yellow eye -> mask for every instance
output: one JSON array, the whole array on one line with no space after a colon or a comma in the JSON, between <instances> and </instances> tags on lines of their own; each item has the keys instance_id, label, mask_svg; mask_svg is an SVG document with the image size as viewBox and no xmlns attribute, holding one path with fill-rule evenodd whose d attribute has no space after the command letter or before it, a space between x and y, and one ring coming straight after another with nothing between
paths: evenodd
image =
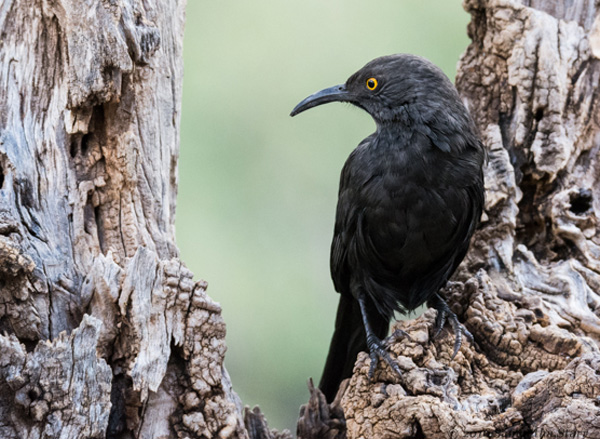
<instances>
[{"instance_id":1,"label":"yellow eye","mask_svg":"<svg viewBox=\"0 0 600 439\"><path fill-rule=\"evenodd\" d=\"M378 81L374 78L370 78L366 81L366 85L369 90L374 90L376 89L378 85Z\"/></svg>"}]
</instances>

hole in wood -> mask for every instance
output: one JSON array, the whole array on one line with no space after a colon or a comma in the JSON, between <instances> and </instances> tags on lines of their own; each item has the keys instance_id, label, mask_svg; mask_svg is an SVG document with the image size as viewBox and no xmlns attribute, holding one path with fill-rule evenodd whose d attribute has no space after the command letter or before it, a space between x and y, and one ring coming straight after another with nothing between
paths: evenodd
<instances>
[{"instance_id":1,"label":"hole in wood","mask_svg":"<svg viewBox=\"0 0 600 439\"><path fill-rule=\"evenodd\" d=\"M105 122L105 111L103 105L98 105L93 107L92 114L88 128L88 132L80 138L80 153L83 155L89 151L94 142L101 143L104 138Z\"/></svg>"},{"instance_id":2,"label":"hole in wood","mask_svg":"<svg viewBox=\"0 0 600 439\"><path fill-rule=\"evenodd\" d=\"M91 199L91 192L88 196L87 201L84 207L84 231L89 234L93 236L93 228L95 224L95 214Z\"/></svg>"},{"instance_id":3,"label":"hole in wood","mask_svg":"<svg viewBox=\"0 0 600 439\"><path fill-rule=\"evenodd\" d=\"M84 135L81 140L81 151L82 155L87 153L86 152L88 151L90 144L91 139L93 134L92 133L88 133Z\"/></svg>"},{"instance_id":4,"label":"hole in wood","mask_svg":"<svg viewBox=\"0 0 600 439\"><path fill-rule=\"evenodd\" d=\"M423 429L419 421L415 419L415 430L414 434L413 439L425 439L425 435L423 431Z\"/></svg>"},{"instance_id":5,"label":"hole in wood","mask_svg":"<svg viewBox=\"0 0 600 439\"><path fill-rule=\"evenodd\" d=\"M105 126L105 113L103 105L98 105L93 107L91 121L88 129L89 133L93 133L103 131Z\"/></svg>"},{"instance_id":6,"label":"hole in wood","mask_svg":"<svg viewBox=\"0 0 600 439\"><path fill-rule=\"evenodd\" d=\"M32 401L36 400L39 396L39 392L38 389L34 388L32 389L31 389L27 392L28 398Z\"/></svg>"},{"instance_id":7,"label":"hole in wood","mask_svg":"<svg viewBox=\"0 0 600 439\"><path fill-rule=\"evenodd\" d=\"M79 149L79 145L82 138L78 135L73 135L71 139L69 151L70 155L71 158L75 158Z\"/></svg>"},{"instance_id":8,"label":"hole in wood","mask_svg":"<svg viewBox=\"0 0 600 439\"><path fill-rule=\"evenodd\" d=\"M571 195L570 204L571 206L569 210L577 215L580 215L590 210L592 206L593 197L590 189L585 188L581 188L577 194Z\"/></svg>"},{"instance_id":9,"label":"hole in wood","mask_svg":"<svg viewBox=\"0 0 600 439\"><path fill-rule=\"evenodd\" d=\"M105 241L103 225L102 221L101 214L100 206L96 206L94 209L94 217L96 224L97 238L98 236L99 245L101 250L105 255L105 247L104 249L105 244L104 241Z\"/></svg>"},{"instance_id":10,"label":"hole in wood","mask_svg":"<svg viewBox=\"0 0 600 439\"><path fill-rule=\"evenodd\" d=\"M534 117L537 122L538 120L538 122L542 119L544 115L544 111L543 108L539 108L535 113Z\"/></svg>"}]
</instances>

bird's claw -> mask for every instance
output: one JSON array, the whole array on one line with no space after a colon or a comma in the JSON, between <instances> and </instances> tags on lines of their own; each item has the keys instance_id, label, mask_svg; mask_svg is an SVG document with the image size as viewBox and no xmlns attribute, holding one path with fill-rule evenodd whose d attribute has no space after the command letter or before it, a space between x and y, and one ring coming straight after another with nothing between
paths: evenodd
<instances>
[{"instance_id":1,"label":"bird's claw","mask_svg":"<svg viewBox=\"0 0 600 439\"><path fill-rule=\"evenodd\" d=\"M472 345L474 342L473 336L464 325L460 323L455 313L452 312L445 301L438 296L438 306L436 307L438 312L435 323L435 330L433 338L437 338L446 322L447 320L449 322L454 332L455 338L451 360L455 358L462 344L463 334Z\"/></svg>"},{"instance_id":2,"label":"bird's claw","mask_svg":"<svg viewBox=\"0 0 600 439\"><path fill-rule=\"evenodd\" d=\"M391 338L400 338L400 336L401 336L408 339L408 340L412 341L412 339L410 335L405 331L399 328L396 328L393 332L391 336Z\"/></svg>"},{"instance_id":3,"label":"bird's claw","mask_svg":"<svg viewBox=\"0 0 600 439\"><path fill-rule=\"evenodd\" d=\"M461 347L463 334L464 334L471 344L472 344L474 340L472 335L466 328L466 327L459 322L455 314L451 314L449 317L449 322L453 330L455 337L454 347L452 356L451 357L452 361L456 356Z\"/></svg>"},{"instance_id":4,"label":"bird's claw","mask_svg":"<svg viewBox=\"0 0 600 439\"><path fill-rule=\"evenodd\" d=\"M447 312L442 310L438 310L435 323L435 331L433 335L434 339L438 337L442 330L445 324L447 317Z\"/></svg>"},{"instance_id":5,"label":"bird's claw","mask_svg":"<svg viewBox=\"0 0 600 439\"><path fill-rule=\"evenodd\" d=\"M400 376L402 375L402 371L397 363L384 348L381 340L377 339L378 340L370 340L368 344L369 344L370 357L370 366L368 375L369 381L372 381L376 369L380 358L384 360L392 369L395 372Z\"/></svg>"},{"instance_id":6,"label":"bird's claw","mask_svg":"<svg viewBox=\"0 0 600 439\"><path fill-rule=\"evenodd\" d=\"M399 328L396 328L392 333L392 334L385 338L381 343L387 347L388 347L392 344L397 340L401 338L404 338L410 340L408 341L413 341L413 340L409 334L405 331Z\"/></svg>"}]
</instances>

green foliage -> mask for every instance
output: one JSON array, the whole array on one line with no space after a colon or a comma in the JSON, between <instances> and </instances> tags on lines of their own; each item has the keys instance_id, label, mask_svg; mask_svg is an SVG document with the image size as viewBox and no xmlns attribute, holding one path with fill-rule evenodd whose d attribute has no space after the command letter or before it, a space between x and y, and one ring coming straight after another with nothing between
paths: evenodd
<instances>
[{"instance_id":1,"label":"green foliage","mask_svg":"<svg viewBox=\"0 0 600 439\"><path fill-rule=\"evenodd\" d=\"M184 51L185 67L177 222L177 236L183 259L196 276L209 281L209 295L222 304L228 332L226 366L245 405L260 404L272 427L294 429L299 406L307 400L306 380L312 375L318 383L332 331L338 297L329 278L329 247L332 233L339 175L346 157L357 144L375 129L371 120L363 111L335 103L320 107L291 119L288 113L301 99L322 88L340 83L374 57L399 52L410 52L430 58L453 79L458 58L468 43L466 28L468 17L457 0L279 1L256 0L245 2L219 1L188 1Z\"/></svg>"}]
</instances>

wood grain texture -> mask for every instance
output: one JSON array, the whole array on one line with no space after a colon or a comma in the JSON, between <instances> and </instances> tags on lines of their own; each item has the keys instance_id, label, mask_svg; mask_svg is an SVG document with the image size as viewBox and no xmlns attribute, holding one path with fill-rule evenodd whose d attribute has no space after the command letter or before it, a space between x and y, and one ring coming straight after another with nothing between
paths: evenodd
<instances>
[{"instance_id":1,"label":"wood grain texture","mask_svg":"<svg viewBox=\"0 0 600 439\"><path fill-rule=\"evenodd\" d=\"M403 372L400 378L384 365L377 372L373 383L367 379L370 358L364 353L359 354L353 376L334 401L344 411L347 438L415 438L552 437L600 438L600 225L600 122L599 93L600 67L600 5L596 1L574 0L559 2L503 0L465 0L464 7L473 17L468 29L473 41L460 60L456 86L477 121L490 157L486 169L486 208L468 256L444 292L454 310L475 337L475 347L465 342L456 358L451 362L453 336L446 330L438 340L430 340L436 312L431 309L415 320L397 323L411 338L393 337L387 341ZM299 438L338 437L333 425L336 407L320 408L311 399L299 424Z\"/></svg>"},{"instance_id":2,"label":"wood grain texture","mask_svg":"<svg viewBox=\"0 0 600 439\"><path fill-rule=\"evenodd\" d=\"M0 3L0 295L0 390L0 438L247 438L241 404L223 367L225 327L220 306L208 297L205 282L197 282L179 258L174 232L182 77L182 47L185 1L97 0L7 0Z\"/></svg>"}]
</instances>

